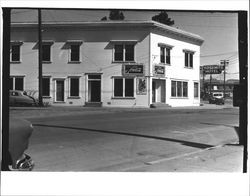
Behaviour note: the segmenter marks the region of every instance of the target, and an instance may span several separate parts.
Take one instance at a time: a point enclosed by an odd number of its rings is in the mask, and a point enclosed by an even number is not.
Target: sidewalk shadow
[[[179,143],[183,145],[197,148],[204,149],[214,147],[213,145],[204,144],[200,143],[187,141],[175,139],[163,137],[148,135],[139,134],[122,132],[111,131],[105,130],[101,130],[85,128],[72,127],[53,125],[35,124],[33,124],[33,126],[46,127],[53,128],[57,128],[70,129],[82,131],[96,132],[100,133],[113,134],[119,135],[132,136],[146,138],[159,140],[166,141],[174,142]]]

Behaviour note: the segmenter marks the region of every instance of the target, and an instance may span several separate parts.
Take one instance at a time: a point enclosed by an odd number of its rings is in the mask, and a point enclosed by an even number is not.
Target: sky
[[[233,12],[223,12],[215,11],[205,12],[179,11],[167,10],[170,18],[175,21],[174,27],[199,35],[205,40],[201,47],[201,58],[200,63],[201,66],[206,65],[220,64],[220,60],[229,60],[229,64],[226,71],[226,79],[239,79],[238,49],[238,20],[237,13]],[[47,10],[42,10],[42,17],[43,21],[100,21],[101,18],[105,16],[109,17],[109,10],[58,10]],[[126,20],[151,20],[152,16],[158,14],[160,10],[122,10]],[[37,22],[37,10],[32,10],[16,9],[12,11],[11,17],[13,22]],[[213,75],[213,78],[223,80],[223,74],[218,75]],[[205,76],[206,80],[209,76]],[[58,14],[63,12],[65,14]]]

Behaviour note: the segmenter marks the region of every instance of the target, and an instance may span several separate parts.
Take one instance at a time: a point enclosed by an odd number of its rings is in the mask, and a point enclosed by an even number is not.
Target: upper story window
[[[134,61],[134,44],[115,44],[114,49],[114,61]]]
[[[80,60],[80,46],[78,45],[71,45],[70,54],[70,62],[79,62]]]
[[[42,61],[45,62],[51,62],[51,45],[45,44],[43,44],[42,47]]]
[[[135,60],[135,45],[137,41],[134,40],[130,41],[124,40],[126,41],[111,40],[111,42],[114,42],[114,46],[113,59],[114,62],[134,62]]]
[[[82,42],[81,40],[68,40],[66,44],[68,45],[69,51],[69,62],[72,63],[79,63],[81,60],[81,55],[79,54],[81,54],[80,50]]]
[[[167,64],[169,64],[170,66],[171,62],[171,50],[173,46],[171,46],[166,44],[160,43],[158,45],[160,48],[160,63]]]
[[[183,50],[183,51],[185,55],[185,67],[188,68],[193,68],[193,56],[195,52],[193,51],[187,50]]]
[[[21,61],[21,48],[22,42],[11,42],[10,51],[10,62],[17,62],[17,63]]]
[[[55,42],[52,41],[46,40],[42,42],[42,62],[45,63],[51,63],[52,59],[52,53],[51,55],[52,51],[51,48],[53,43]]]

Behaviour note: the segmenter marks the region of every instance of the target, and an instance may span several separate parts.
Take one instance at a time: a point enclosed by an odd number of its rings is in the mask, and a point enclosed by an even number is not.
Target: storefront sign
[[[144,74],[144,68],[143,64],[124,64],[123,67],[123,75],[129,76],[133,75],[134,76],[143,76]]]
[[[221,74],[222,70],[224,70],[224,66],[218,65],[205,65],[201,67],[200,68],[204,75],[205,74]]]
[[[147,83],[145,82],[147,82],[146,78],[137,78],[137,95],[143,95],[147,94]]]
[[[154,75],[159,75],[164,76],[165,74],[165,67],[163,66],[155,65],[154,68]]]

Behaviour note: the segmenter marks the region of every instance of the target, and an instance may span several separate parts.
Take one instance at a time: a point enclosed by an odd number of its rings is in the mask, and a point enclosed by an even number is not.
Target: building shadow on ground
[[[140,134],[133,133],[121,132],[105,130],[92,129],[88,128],[71,127],[55,125],[36,124],[33,124],[33,126],[45,127],[53,128],[77,130],[82,131],[86,131],[99,133],[112,134],[128,136],[139,137],[143,138],[154,139],[163,141],[167,141],[172,142],[179,143],[183,145],[192,147],[197,148],[204,149],[214,147],[213,145],[205,144],[194,142],[181,140],[177,139],[162,137],[150,135]]]

